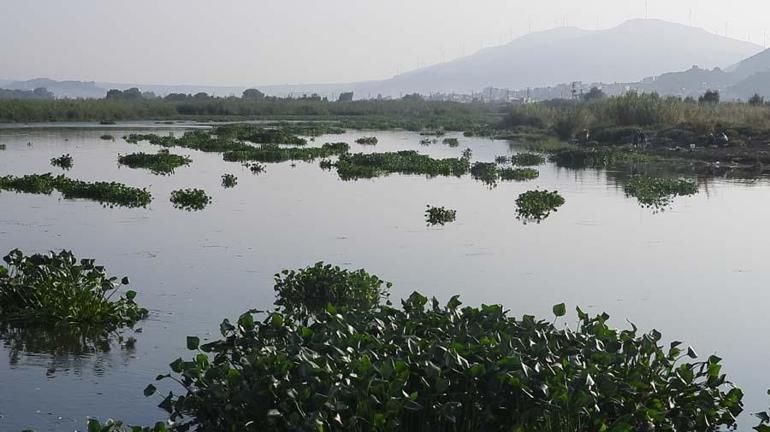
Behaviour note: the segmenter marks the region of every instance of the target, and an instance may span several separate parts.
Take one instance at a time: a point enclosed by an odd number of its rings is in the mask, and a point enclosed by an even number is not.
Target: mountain
[[[363,86],[361,90],[382,94],[446,92],[472,92],[489,86],[516,89],[547,86],[575,81],[596,82],[637,82],[646,77],[655,76],[671,71],[686,70],[693,65],[708,69],[733,64],[760,51],[761,47],[755,44],[719,36],[698,28],[656,20],[631,20],[612,29],[592,31],[569,28],[561,28],[527,35],[506,45],[482,50],[473,55],[400,75],[391,79]]]
[[[730,72],[738,79],[740,80],[748,78],[755,74],[770,70],[770,48],[769,50],[765,50],[734,65],[727,69]]]
[[[51,92],[57,97],[76,98],[103,98],[106,94],[107,90],[97,86],[94,82],[74,81],[57,81],[45,78],[37,78],[24,81],[15,81],[3,85],[0,87],[12,90],[33,90],[37,88],[45,88]]]

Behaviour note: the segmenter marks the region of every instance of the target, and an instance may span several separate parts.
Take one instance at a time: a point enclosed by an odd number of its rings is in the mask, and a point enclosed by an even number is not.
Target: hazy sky
[[[471,53],[483,47],[501,44],[529,32],[567,25],[591,29],[612,27],[628,19],[645,17],[645,0],[199,0],[0,0],[0,78],[17,79],[41,77],[152,84],[262,85],[271,84],[345,82],[387,78],[394,74]],[[647,16],[702,27],[710,31],[762,44],[765,29],[770,42],[770,2],[763,0],[648,0]]]

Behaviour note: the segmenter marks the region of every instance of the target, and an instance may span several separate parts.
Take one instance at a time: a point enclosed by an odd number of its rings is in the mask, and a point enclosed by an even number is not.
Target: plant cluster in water
[[[188,165],[193,161],[188,157],[169,153],[168,150],[163,149],[154,154],[148,154],[143,152],[124,155],[119,155],[118,160],[119,164],[127,166],[131,168],[143,168],[148,169],[154,174],[166,175],[174,173],[175,169],[179,167]]]
[[[105,134],[100,136],[100,139],[105,140],[113,140],[115,139],[113,135],[107,134]]]
[[[443,144],[447,145],[450,147],[458,147],[459,145],[459,140],[456,138],[444,138],[443,140]]]
[[[213,130],[213,134],[220,137],[227,137],[239,140],[247,141],[259,144],[276,144],[303,145],[307,144],[307,140],[298,136],[294,135],[294,131],[284,127],[273,127],[265,128],[249,124],[233,124],[220,126]]]
[[[538,154],[532,153],[520,153],[511,156],[510,160],[513,165],[522,166],[538,166],[544,164],[546,161],[544,156]]]
[[[428,205],[425,214],[427,226],[445,225],[445,224],[454,222],[456,219],[456,210],[447,209],[443,207],[435,207]]]
[[[511,158],[507,156],[496,156],[495,159],[495,163],[499,165],[505,165],[511,162]]]
[[[226,174],[222,175],[222,186],[225,188],[232,188],[236,186],[238,182],[238,180],[236,176],[232,174]]]
[[[363,178],[372,178],[391,173],[412,174],[423,174],[429,176],[460,176],[468,172],[469,162],[462,158],[436,159],[420,154],[414,151],[400,151],[392,153],[350,154],[342,154],[337,163],[337,170],[340,177],[344,180]]]
[[[110,207],[114,206],[133,207],[145,207],[150,203],[152,198],[150,192],[145,189],[141,189],[114,182],[97,182],[93,183],[70,179],[62,175],[55,177],[49,173],[41,175],[33,174],[20,177],[10,176],[0,177],[0,190],[10,190],[18,192],[40,194],[50,194],[57,189],[65,199],[89,199],[103,204]]]
[[[3,258],[6,266],[0,266],[0,321],[30,324],[67,324],[96,325],[114,329],[125,326],[131,326],[148,315],[148,311],[135,303],[136,291],[127,290],[123,296],[116,296],[121,286],[129,284],[127,277],[121,280],[107,275],[104,268],[96,265],[92,259],[79,260],[69,251],[39,255],[26,256],[20,250],[13,250]]]
[[[533,180],[539,177],[539,173],[536,169],[530,168],[499,168],[498,173],[499,177],[503,180],[524,181]]]
[[[499,177],[498,168],[495,163],[483,162],[475,162],[470,169],[471,176],[475,179],[481,181],[486,184],[490,186],[495,186]]]
[[[50,161],[51,165],[67,170],[73,167],[73,159],[70,154],[66,154],[59,157],[53,158]]]
[[[225,152],[223,156],[224,160],[233,162],[254,161],[266,163],[274,163],[292,160],[310,161],[319,158],[323,158],[346,153],[350,147],[345,143],[327,143],[319,147],[297,148],[288,148],[275,145],[263,145],[260,147],[252,147],[248,149],[238,150]]]
[[[363,137],[355,140],[356,143],[363,145],[375,145],[378,143],[378,139],[375,137]]]
[[[191,211],[204,209],[212,200],[206,193],[206,192],[200,189],[179,189],[181,190],[176,190],[171,193],[170,201],[172,202],[175,208]]]
[[[653,207],[657,209],[663,209],[672,203],[673,197],[692,195],[697,193],[698,189],[695,183],[687,180],[677,179],[666,179],[637,176],[625,182],[624,186],[624,190],[627,195],[635,197],[643,207]]]
[[[183,394],[168,394],[160,404],[180,430],[227,431],[455,431],[714,431],[736,426],[735,418],[742,410],[742,392],[732,386],[721,371],[721,360],[716,355],[699,362],[695,351],[676,342],[662,347],[660,332],[640,333],[636,327],[620,331],[609,326],[607,314],[591,317],[577,308],[579,321],[575,330],[527,315],[519,319],[509,316],[502,306],[463,307],[456,296],[444,306],[415,292],[397,308],[380,304],[382,281],[365,273],[358,277],[322,264],[297,272],[284,272],[276,278],[279,310],[264,315],[250,310],[233,323],[226,319],[220,326],[222,339],[201,345],[198,337],[187,337],[187,348],[198,351],[192,359],[171,362],[171,373],[157,378],[177,380],[183,387]],[[553,307],[556,318],[567,314],[564,303]],[[149,384],[144,393],[152,396],[158,389]]]
[[[539,190],[534,190],[520,194],[516,201],[517,211],[517,218],[524,221],[535,221],[539,223],[550,215],[551,212],[556,212],[558,208],[565,203],[564,198],[555,191]]]
[[[266,171],[266,167],[263,164],[255,162],[254,163],[244,162],[242,165],[250,170],[252,174],[257,174],[262,173]]]

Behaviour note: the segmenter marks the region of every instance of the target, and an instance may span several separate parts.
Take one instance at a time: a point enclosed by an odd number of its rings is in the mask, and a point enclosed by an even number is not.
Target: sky
[[[629,19],[649,17],[701,27],[708,31],[765,45],[765,30],[770,44],[770,2],[763,0],[469,0],[73,0],[0,0],[0,79],[27,79],[36,77],[142,84],[185,84],[238,86],[353,82],[388,78],[406,71],[468,55],[484,47],[499,45],[530,32],[566,25],[590,29],[611,28]]]

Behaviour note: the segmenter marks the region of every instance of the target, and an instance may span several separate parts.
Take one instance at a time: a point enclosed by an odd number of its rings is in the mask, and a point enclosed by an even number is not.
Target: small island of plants
[[[517,214],[517,218],[525,222],[534,221],[538,223],[550,216],[551,212],[555,212],[565,203],[565,199],[555,191],[542,190],[533,190],[521,194],[516,200]]]
[[[50,162],[52,166],[58,167],[67,170],[73,168],[73,158],[70,154],[66,154],[59,157],[52,158]]]
[[[145,207],[151,202],[152,197],[149,191],[115,182],[87,182],[71,179],[61,175],[55,177],[49,173],[45,174],[32,174],[19,177],[13,176],[0,177],[0,190],[9,190],[21,193],[43,194],[49,195],[55,190],[59,191],[65,199],[89,199],[110,207],[118,206],[129,207]]]
[[[425,214],[427,226],[445,225],[445,224],[454,222],[456,219],[456,210],[448,209],[444,207],[435,207],[428,205]]]
[[[698,190],[697,185],[693,182],[681,179],[664,179],[641,176],[637,176],[624,183],[624,190],[627,195],[637,198],[640,204],[645,207],[651,207],[661,210],[670,205],[674,197],[679,196],[684,196],[696,194]]]
[[[171,193],[170,201],[172,202],[175,208],[191,211],[204,209],[212,200],[206,193],[206,192],[200,189],[179,189],[181,190],[176,190]]]
[[[193,161],[188,157],[174,154],[170,154],[168,150],[163,149],[154,154],[149,154],[141,152],[124,155],[119,155],[118,160],[119,164],[127,166],[134,169],[139,168],[149,169],[153,174],[166,175],[173,174],[176,168],[188,165]]]
[[[375,145],[378,143],[378,139],[375,137],[363,137],[355,140],[356,143],[363,145]]]
[[[238,182],[238,179],[235,175],[231,174],[226,174],[222,175],[222,186],[227,189],[232,188],[236,186]]]

